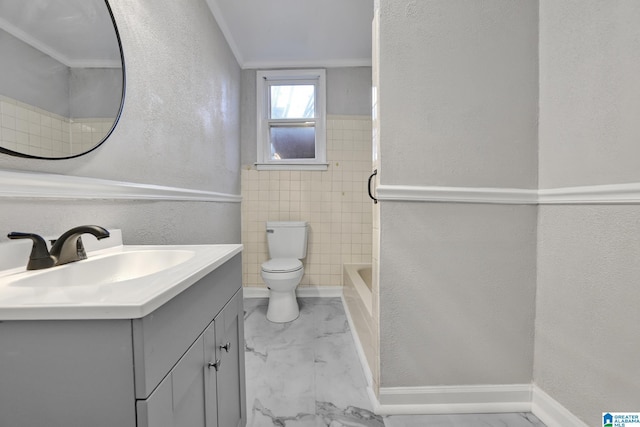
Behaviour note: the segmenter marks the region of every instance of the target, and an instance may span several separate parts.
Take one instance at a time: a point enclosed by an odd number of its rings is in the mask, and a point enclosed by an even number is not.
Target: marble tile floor
[[[244,299],[245,311],[245,346],[247,397],[247,427],[494,427],[544,427],[543,423],[530,413],[492,414],[381,416],[374,414],[366,390],[366,380],[355,347],[341,300],[337,298],[299,298],[301,313],[299,318],[292,322],[283,324],[270,323],[266,318],[267,299],[261,298]]]

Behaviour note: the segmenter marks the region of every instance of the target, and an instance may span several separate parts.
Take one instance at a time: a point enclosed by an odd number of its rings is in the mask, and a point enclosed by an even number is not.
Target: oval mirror
[[[0,0],[0,124],[0,152],[25,157],[43,159],[61,159],[77,157],[98,147],[112,132],[119,118],[124,98],[124,62],[119,35],[107,0]]]

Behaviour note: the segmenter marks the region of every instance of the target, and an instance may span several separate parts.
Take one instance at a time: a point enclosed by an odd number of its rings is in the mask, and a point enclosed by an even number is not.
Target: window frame
[[[257,107],[257,159],[256,166],[258,170],[327,170],[328,166],[326,158],[326,71],[322,69],[298,69],[294,70],[259,70],[256,77]],[[269,141],[270,129],[270,124],[275,123],[282,125],[290,124],[295,126],[301,123],[310,121],[314,122],[315,134],[315,157],[308,159],[281,159],[275,160],[270,158],[271,146]],[[275,84],[284,85],[311,84],[315,85],[315,117],[311,119],[270,119],[270,87]]]

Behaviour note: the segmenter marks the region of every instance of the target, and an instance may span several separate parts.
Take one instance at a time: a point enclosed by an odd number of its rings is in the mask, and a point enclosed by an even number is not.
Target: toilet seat
[[[275,273],[279,273],[294,272],[299,270],[303,268],[303,264],[299,259],[291,258],[274,258],[276,259],[271,259],[263,263],[261,267],[262,271],[266,272]]]

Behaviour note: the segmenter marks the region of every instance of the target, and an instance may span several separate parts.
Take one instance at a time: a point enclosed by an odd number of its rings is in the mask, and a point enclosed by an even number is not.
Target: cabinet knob
[[[220,345],[220,349],[224,349],[227,353],[229,352],[231,347],[231,343],[229,342],[228,342],[223,345]]]
[[[216,359],[215,362],[210,362],[208,363],[208,367],[210,368],[214,367],[217,372],[219,369],[221,364],[221,360],[220,359]]]

